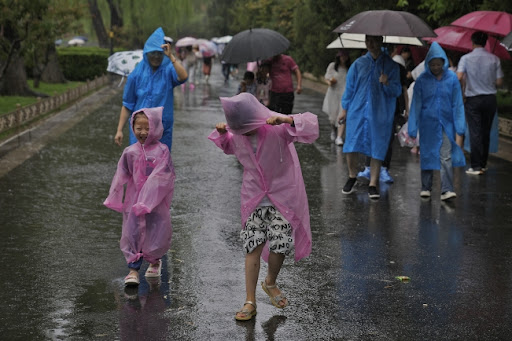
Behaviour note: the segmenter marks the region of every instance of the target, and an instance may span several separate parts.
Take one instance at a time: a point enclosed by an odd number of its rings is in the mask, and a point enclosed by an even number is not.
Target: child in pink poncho
[[[261,254],[268,263],[268,273],[261,285],[275,307],[284,308],[289,302],[276,285],[276,280],[285,257],[295,246],[295,261],[307,256],[311,253],[311,237],[308,202],[299,162],[293,142],[313,143],[319,135],[317,116],[309,112],[301,114],[286,116],[271,111],[262,104],[252,94],[242,93],[230,98],[220,98],[225,112],[227,123],[218,123],[215,130],[207,137],[227,154],[234,154],[244,168],[241,196],[241,209],[242,227],[241,236],[246,254],[245,261],[246,299],[243,308],[234,315],[237,320],[251,320],[256,314],[255,292],[259,271]]]
[[[139,285],[139,271],[144,257],[150,264],[145,274],[146,277],[160,277],[162,264],[161,259],[170,248],[172,232],[170,209],[174,186],[175,173],[168,147],[159,141],[163,134],[162,115],[163,107],[142,109],[133,113],[131,119],[131,127],[138,141],[125,149],[120,159],[110,188],[109,195],[105,201],[104,205],[123,214],[122,236],[120,242],[120,246],[131,272],[125,277],[125,285]],[[126,194],[123,188],[126,183]]]

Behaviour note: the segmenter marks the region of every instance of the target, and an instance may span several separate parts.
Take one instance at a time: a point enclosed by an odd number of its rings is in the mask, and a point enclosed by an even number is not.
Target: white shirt
[[[504,77],[499,58],[483,48],[475,48],[472,52],[462,56],[459,62],[457,72],[466,74],[466,84],[465,93],[466,97],[470,97],[480,95],[496,94],[496,79]]]

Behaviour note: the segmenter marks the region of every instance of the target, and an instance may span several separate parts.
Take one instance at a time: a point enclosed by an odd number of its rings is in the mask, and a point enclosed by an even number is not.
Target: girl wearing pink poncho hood
[[[242,309],[236,313],[236,320],[251,320],[256,314],[255,292],[259,271],[261,254],[268,263],[268,273],[261,285],[275,307],[284,308],[289,303],[275,283],[285,257],[295,245],[295,261],[310,255],[312,242],[310,227],[309,210],[307,198],[298,157],[293,142],[311,143],[317,139],[319,134],[317,116],[309,112],[288,116],[272,112],[249,93],[242,93],[230,98],[221,98],[227,123],[218,123],[215,130],[207,137],[227,154],[234,154],[244,167],[243,180],[241,192],[241,210],[242,228],[241,235],[246,253],[245,261],[246,301]]]
[[[120,242],[120,247],[131,271],[125,278],[125,285],[139,285],[138,271],[144,257],[150,264],[145,274],[146,277],[160,277],[162,264],[161,259],[170,248],[172,232],[170,208],[174,187],[175,174],[170,153],[168,147],[159,141],[163,134],[162,115],[163,107],[140,109],[132,114],[130,124],[138,142],[124,149],[110,188],[109,195],[105,201],[104,205],[123,214],[122,234]],[[123,192],[126,183],[126,193]]]

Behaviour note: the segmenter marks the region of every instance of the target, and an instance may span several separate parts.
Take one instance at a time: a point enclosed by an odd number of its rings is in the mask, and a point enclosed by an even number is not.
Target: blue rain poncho
[[[346,139],[343,149],[343,153],[359,152],[379,160],[384,160],[391,136],[396,103],[396,99],[402,92],[400,80],[399,66],[386,53],[381,53],[375,61],[369,52],[357,59],[350,67],[347,75],[346,86],[341,102],[343,109],[347,110],[346,123]],[[382,72],[388,76],[388,85],[380,84],[379,79]]]
[[[160,45],[164,44],[164,33],[162,28],[157,28],[145,43],[143,51],[143,61],[138,64],[134,70],[128,77],[124,90],[123,101],[123,105],[132,112],[143,108],[164,106],[162,122],[163,120],[164,131],[160,142],[166,144],[170,151],[172,144],[172,132],[174,119],[173,114],[173,88],[185,82],[186,79],[179,81],[176,70],[168,57],[164,55],[163,61],[157,70],[154,72],[148,60],[147,53],[153,51],[163,51]],[[137,140],[130,129],[130,144],[136,144]]]
[[[452,167],[460,167],[465,165],[465,158],[462,150],[455,142],[456,133],[462,136],[465,132],[466,125],[465,121],[463,99],[460,84],[455,73],[448,69],[449,65],[448,59],[444,51],[438,43],[433,42],[428,52],[425,61],[425,69],[417,79],[415,83],[408,124],[408,135],[415,138],[419,130],[421,138],[421,152],[420,157],[421,169],[426,170],[440,169],[440,152],[443,131],[450,140],[452,147]],[[429,62],[435,58],[442,58],[444,61],[442,78],[438,80],[430,71]]]

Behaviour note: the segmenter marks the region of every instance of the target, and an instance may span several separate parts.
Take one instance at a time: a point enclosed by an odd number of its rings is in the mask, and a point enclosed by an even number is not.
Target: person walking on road
[[[138,64],[133,72],[128,76],[123,95],[123,101],[116,134],[114,139],[115,143],[121,146],[123,141],[123,128],[132,112],[142,108],[163,106],[163,126],[164,130],[161,142],[167,145],[170,151],[172,146],[172,133],[174,120],[173,111],[174,103],[173,92],[173,88],[183,83],[187,80],[187,73],[181,64],[171,52],[171,45],[163,40],[165,36],[162,28],[157,28],[148,39],[145,44],[143,52],[143,61]],[[137,139],[130,129],[130,144],[136,143]]]
[[[408,126],[408,133],[410,137],[415,138],[419,129],[421,133],[421,152],[420,156],[421,168],[421,188],[420,197],[430,198],[432,189],[433,169],[440,169],[441,181],[441,200],[447,200],[456,197],[453,187],[453,167],[465,167],[465,159],[462,147],[462,137],[465,132],[464,106],[460,84],[455,73],[449,69],[448,59],[444,51],[437,42],[433,42],[427,54],[425,61],[425,70],[418,78],[415,83]]]
[[[293,142],[311,143],[317,139],[319,132],[317,116],[309,112],[288,116],[280,115],[268,109],[249,93],[242,93],[230,98],[221,98],[227,123],[218,123],[208,138],[227,154],[234,154],[244,168],[241,196],[241,207],[242,229],[240,234],[246,254],[245,263],[246,299],[242,309],[235,314],[235,320],[251,320],[256,314],[256,288],[260,266],[260,255],[268,264],[268,272],[261,285],[266,294],[270,297],[271,304],[278,308],[285,308],[289,301],[277,286],[276,281],[285,257],[295,246],[295,261],[310,255],[312,243],[308,202],[298,157]]]
[[[175,174],[169,148],[158,140],[163,136],[164,128],[162,122],[163,107],[156,108],[144,108],[133,113],[130,126],[138,142],[126,147],[118,163],[117,170],[112,181],[108,197],[104,202],[105,206],[123,214],[122,234],[120,242],[120,246],[130,270],[124,281],[127,286],[139,284],[139,272],[143,259],[147,260],[150,264],[145,274],[146,277],[160,277],[162,264],[161,258],[166,254],[170,247],[172,231],[170,208],[174,187]],[[126,184],[126,193],[123,189]]]
[[[291,56],[280,54],[270,59],[270,75],[271,81],[270,102],[269,106],[270,110],[280,113],[288,115],[292,113],[294,102],[294,90],[292,74],[296,75],[297,85],[295,91],[299,95],[302,91],[302,76],[299,68]]]
[[[357,174],[358,152],[371,157],[370,165],[371,173],[368,194],[371,199],[378,199],[380,195],[377,188],[382,160],[385,158],[391,136],[392,128],[397,97],[402,93],[402,87],[400,83],[399,66],[390,57],[381,51],[383,36],[372,36],[366,35],[365,42],[369,52],[358,58],[351,66],[348,72],[345,91],[342,100],[342,110],[337,120],[346,120],[346,138],[343,150],[346,154],[349,177],[341,193],[348,194],[353,193]]]
[[[344,132],[345,126],[344,122],[338,122],[337,118],[341,109],[341,99],[344,92],[347,73],[350,66],[350,58],[348,54],[345,50],[341,50],[336,54],[335,61],[330,63],[327,68],[326,73],[324,77],[329,85],[323,102],[322,111],[326,113],[329,117],[332,129],[331,134],[331,140],[335,142],[335,144],[339,146],[343,145],[343,140],[342,136]]]
[[[466,172],[467,174],[476,175],[484,174],[487,169],[487,164],[489,152],[490,137],[490,133],[494,116],[496,112],[497,106],[496,94],[497,90],[503,83],[504,74],[502,70],[499,58],[493,54],[485,50],[485,46],[488,38],[486,33],[477,31],[471,37],[473,51],[461,57],[458,65],[457,72],[458,79],[461,81],[465,96],[465,113],[469,130],[471,167]]]

